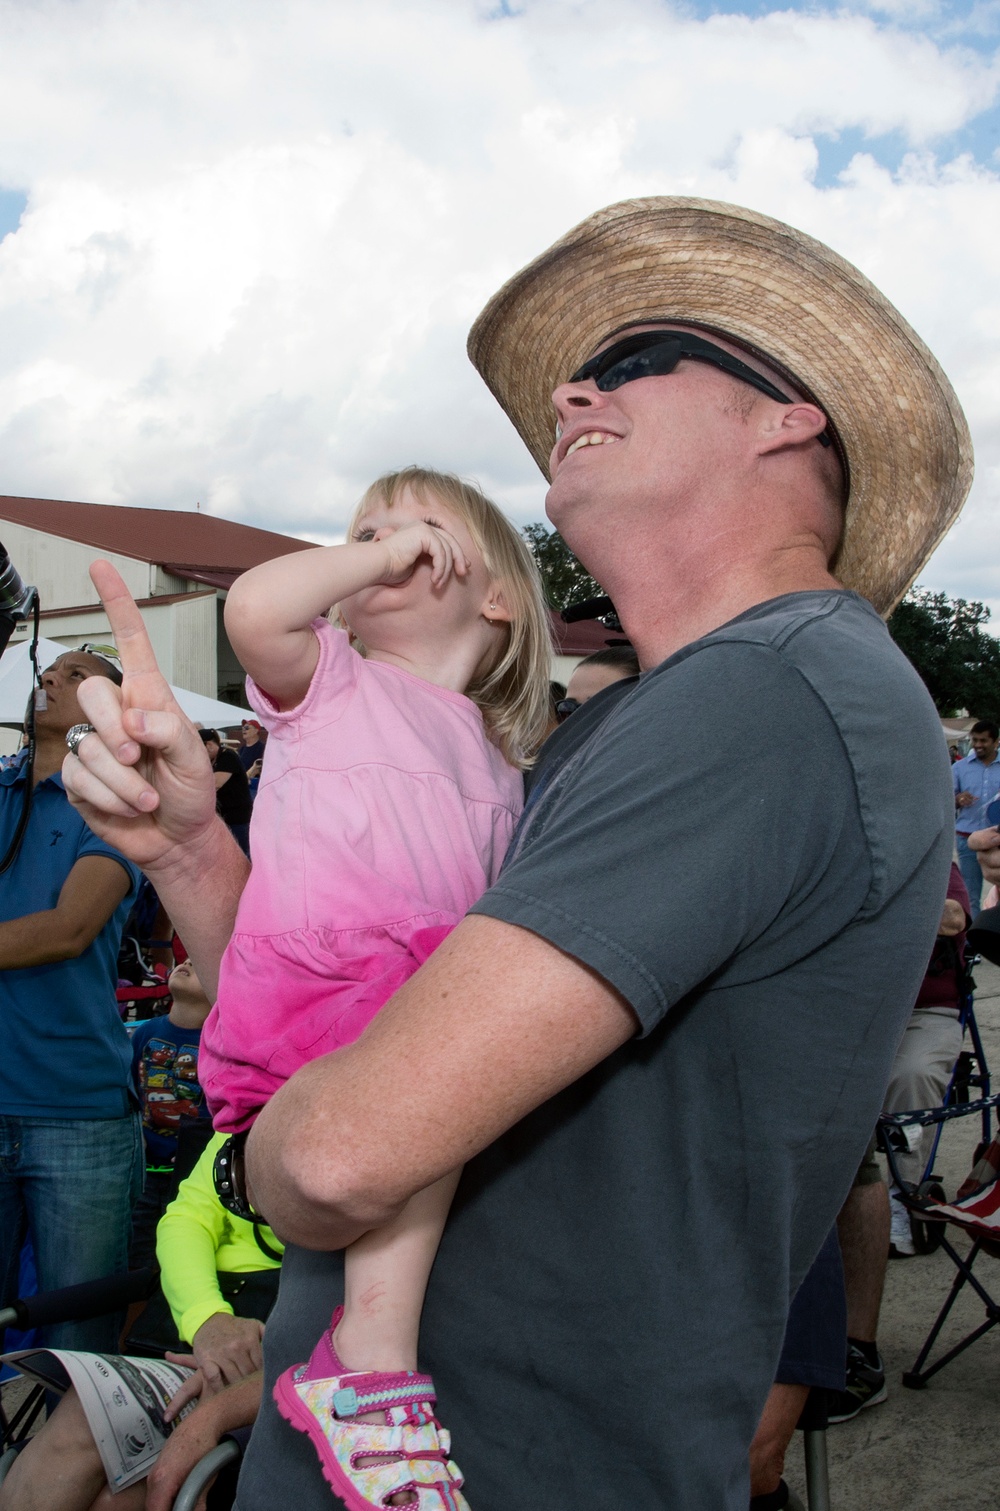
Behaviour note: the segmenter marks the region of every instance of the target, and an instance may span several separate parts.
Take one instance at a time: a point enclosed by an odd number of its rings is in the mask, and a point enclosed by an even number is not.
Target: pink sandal
[[[344,1311],[339,1307],[308,1363],[287,1370],[277,1379],[273,1393],[279,1412],[292,1427],[309,1435],[319,1456],[325,1480],[350,1511],[384,1511],[392,1495],[409,1490],[415,1497],[403,1511],[470,1511],[460,1491],[463,1481],[457,1466],[449,1457],[451,1436],[433,1417],[434,1387],[430,1376],[413,1373],[350,1372],[338,1357],[331,1337]],[[389,1423],[356,1420],[358,1413],[384,1409]]]

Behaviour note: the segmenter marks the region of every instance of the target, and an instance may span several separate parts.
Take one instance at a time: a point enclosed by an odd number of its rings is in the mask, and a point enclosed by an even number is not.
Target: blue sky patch
[[[926,0],[904,5],[871,3],[841,4],[834,0],[808,0],[804,3],[784,3],[780,0],[686,0],[683,9],[701,20],[717,14],[742,15],[756,20],[771,14],[794,12],[811,15],[852,13],[869,15],[881,26],[926,36],[942,49],[963,48],[1000,61],[1000,0]],[[832,185],[857,152],[867,152],[882,166],[895,173],[907,151],[930,151],[941,163],[969,153],[981,166],[1000,173],[1000,110],[995,103],[959,128],[914,148],[899,131],[868,136],[861,127],[843,129],[835,133],[812,133],[821,159],[816,182],[822,187]]]
[[[21,191],[0,189],[0,240],[11,232],[16,231],[27,204],[27,195]]]

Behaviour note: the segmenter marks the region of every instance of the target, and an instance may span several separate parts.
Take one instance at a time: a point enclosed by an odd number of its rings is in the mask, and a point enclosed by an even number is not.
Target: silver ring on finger
[[[95,727],[89,723],[80,723],[71,727],[65,737],[65,742],[70,751],[77,756],[79,745],[88,734],[96,732]]]

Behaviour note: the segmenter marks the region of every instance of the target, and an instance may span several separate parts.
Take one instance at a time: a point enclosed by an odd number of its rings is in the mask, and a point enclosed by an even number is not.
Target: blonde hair
[[[502,591],[512,621],[497,628],[506,632],[503,647],[485,669],[481,669],[464,692],[481,710],[488,736],[512,765],[524,769],[530,765],[551,724],[549,687],[552,643],[550,621],[536,564],[523,538],[496,505],[475,484],[448,473],[412,466],[382,476],[369,486],[351,518],[346,538],[352,539],[357,523],[372,506],[394,507],[407,488],[429,509],[440,501],[466,524],[488,572]]]

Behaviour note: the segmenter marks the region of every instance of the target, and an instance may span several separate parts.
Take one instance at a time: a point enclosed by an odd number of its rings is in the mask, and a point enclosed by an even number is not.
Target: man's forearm
[[[0,970],[26,968],[76,959],[93,940],[61,916],[57,908],[27,915],[0,924]]]
[[[203,1402],[199,1409],[208,1413],[220,1438],[227,1432],[238,1428],[252,1425],[259,1409],[262,1395],[263,1371],[258,1371],[227,1387]]]
[[[173,852],[168,860],[148,869],[147,873],[176,930],[193,962],[206,995],[213,1001],[217,995],[219,964],[233,930],[240,897],[249,875],[250,864],[221,819],[217,819],[197,842]]]

